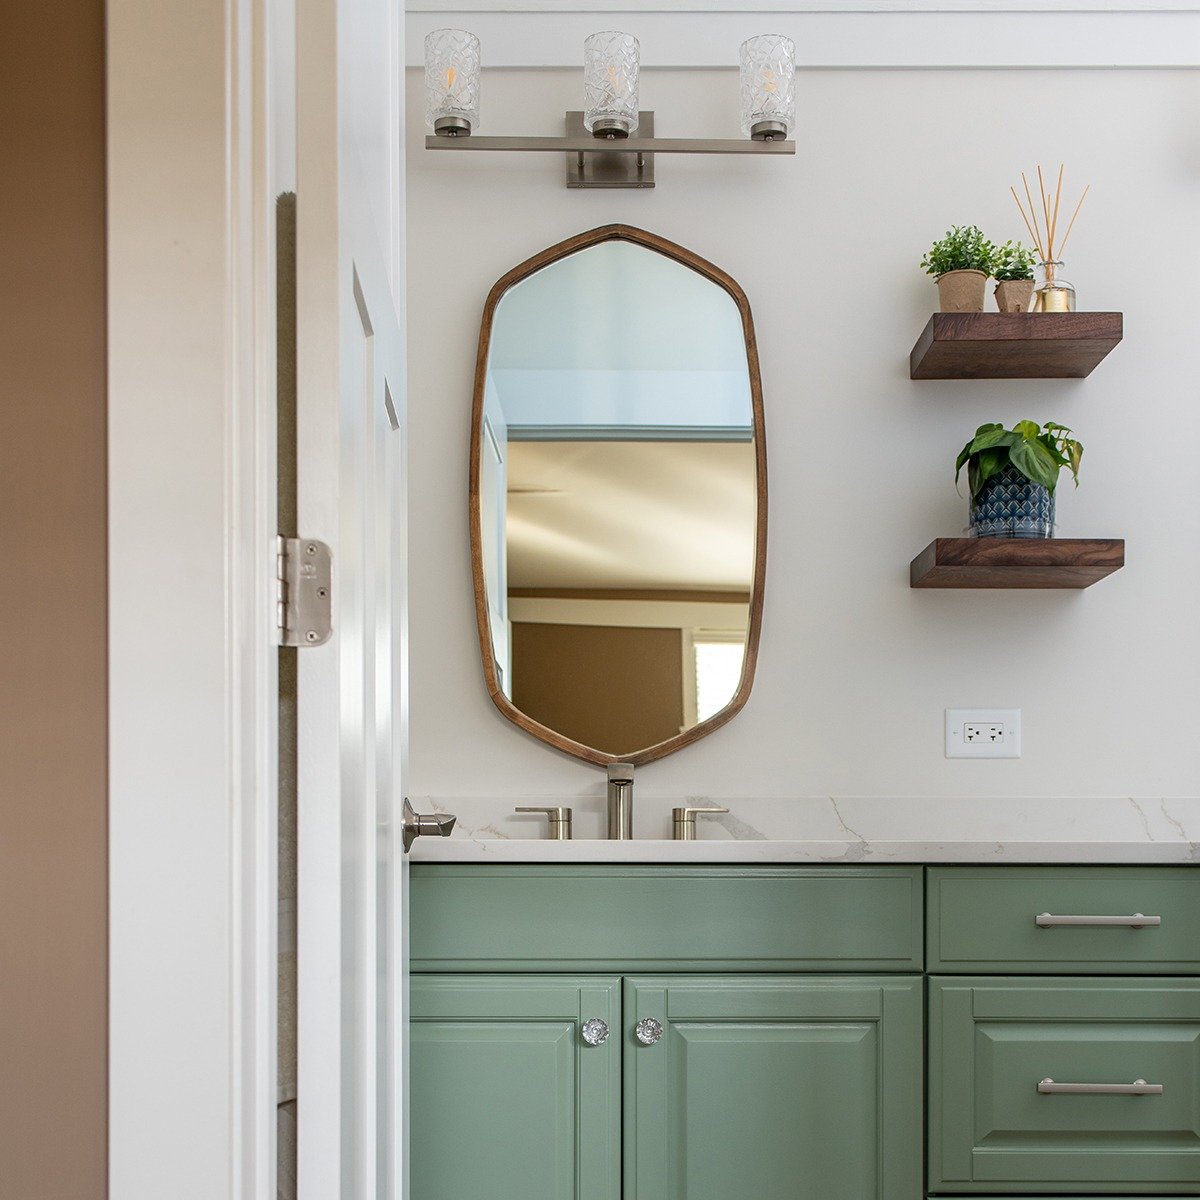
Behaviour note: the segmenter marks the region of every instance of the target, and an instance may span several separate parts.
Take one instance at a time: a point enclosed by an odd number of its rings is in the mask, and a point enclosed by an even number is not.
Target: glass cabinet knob
[[[637,1023],[635,1030],[635,1034],[639,1042],[644,1045],[649,1046],[656,1044],[661,1038],[663,1034],[663,1026],[653,1018],[644,1018]]]
[[[581,1028],[581,1035],[585,1043],[591,1046],[599,1046],[606,1042],[609,1036],[609,1027],[605,1021],[599,1018],[591,1018],[584,1023]]]

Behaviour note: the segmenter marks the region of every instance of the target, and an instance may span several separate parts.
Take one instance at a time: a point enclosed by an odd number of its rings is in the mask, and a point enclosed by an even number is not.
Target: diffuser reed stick
[[[1022,178],[1033,224],[1035,238],[1035,242],[1041,254],[1044,244],[1037,218],[1036,210],[1033,203],[1029,185],[1024,172],[1022,172]],[[1024,215],[1023,209],[1021,214]]]
[[[1044,223],[1047,235],[1047,245],[1052,244],[1053,236],[1051,229],[1050,212],[1048,198],[1045,188],[1041,165],[1037,165],[1037,171],[1039,186],[1039,192],[1043,210]]]
[[[1014,187],[1010,186],[1010,190],[1016,202],[1030,236],[1040,253],[1040,242],[1031,225],[1020,202]]]
[[[1051,196],[1045,188],[1042,168],[1038,164],[1037,171],[1044,229],[1038,219],[1038,213],[1025,171],[1021,175],[1028,206],[1028,213],[1014,187],[1009,187],[1026,226],[1044,263],[1052,263],[1056,261],[1066,243],[1086,196],[1090,190],[1090,184],[1084,189],[1061,242],[1057,241],[1057,234],[1064,179],[1064,165],[1060,164],[1056,188],[1051,205]]]
[[[1060,168],[1057,185],[1053,213],[1053,219],[1051,227],[1050,238],[1052,242],[1056,236],[1058,226],[1059,204],[1060,206],[1064,169],[1064,165],[1060,163]]]
[[[1060,253],[1065,246],[1075,222],[1075,220],[1082,206],[1083,201],[1090,189],[1090,183],[1084,190],[1079,202],[1068,226],[1061,245],[1058,249]]]

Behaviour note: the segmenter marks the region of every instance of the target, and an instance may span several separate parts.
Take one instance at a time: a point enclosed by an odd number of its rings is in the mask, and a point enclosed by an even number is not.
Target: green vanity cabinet
[[[922,1195],[922,980],[908,977],[826,977],[634,976],[625,980],[625,1200],[873,1200],[911,1200]]]
[[[411,1162],[414,1200],[922,1200],[924,874],[919,867],[811,867],[415,864],[411,875]],[[608,1023],[609,1037],[600,1047],[586,1044],[584,1023],[594,1016]]]
[[[413,976],[410,987],[410,1079],[411,1197],[423,1200],[621,1200],[620,1131],[621,1019],[620,983],[616,978],[561,976],[439,976]],[[592,1045],[583,1037],[584,1023],[602,1020],[610,1032],[602,1044]]]
[[[1005,1199],[1200,1196],[1200,872],[1193,867],[533,864],[414,864],[411,879],[411,1200],[925,1200],[969,1196]],[[584,1025],[592,1017],[608,1024],[608,1039],[589,1046]]]

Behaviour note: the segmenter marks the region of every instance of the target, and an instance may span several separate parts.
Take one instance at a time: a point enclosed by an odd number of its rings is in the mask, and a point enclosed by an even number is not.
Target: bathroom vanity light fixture
[[[655,138],[653,112],[638,110],[640,54],[636,37],[611,30],[590,35],[584,43],[584,110],[566,113],[566,135],[561,137],[479,136],[473,133],[479,122],[480,42],[472,33],[441,28],[425,38],[425,77],[427,127],[426,150],[543,151],[566,153],[568,187],[653,188],[655,153],[746,154],[795,154],[795,143],[787,139],[795,123],[795,48],[792,40],[781,35],[763,35],[746,40],[740,48],[741,123],[746,139]]]

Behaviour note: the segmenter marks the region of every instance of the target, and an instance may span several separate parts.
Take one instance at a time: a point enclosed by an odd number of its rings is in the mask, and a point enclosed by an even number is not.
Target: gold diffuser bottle
[[[1065,280],[1062,274],[1063,263],[1059,260],[1043,261],[1037,264],[1036,272],[1038,281],[1035,290],[1032,311],[1045,313],[1056,312],[1073,312],[1076,308],[1076,295],[1074,286]]]
[[[1076,294],[1074,286],[1065,280],[1062,272],[1063,264],[1061,255],[1090,186],[1085,188],[1062,238],[1058,242],[1058,227],[1063,184],[1064,166],[1060,164],[1056,190],[1052,199],[1045,187],[1042,170],[1039,164],[1037,171],[1042,222],[1038,218],[1038,207],[1034,202],[1029,184],[1023,171],[1022,179],[1029,208],[1027,212],[1014,188],[1010,188],[1027,228],[1037,247],[1040,259],[1037,269],[1037,280],[1032,311],[1038,313],[1054,313],[1073,312],[1076,308]]]

